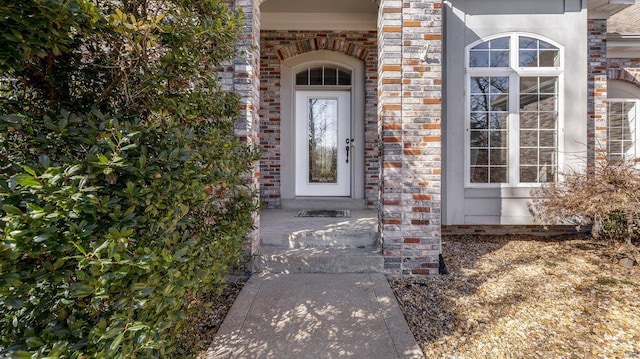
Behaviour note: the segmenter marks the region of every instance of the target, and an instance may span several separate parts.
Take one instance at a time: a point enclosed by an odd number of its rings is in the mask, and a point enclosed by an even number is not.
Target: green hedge
[[[251,227],[256,200],[246,181],[257,152],[233,135],[238,98],[222,90],[215,69],[232,55],[233,42],[239,27],[239,15],[227,11],[226,2],[185,0],[104,2],[99,7],[86,0],[38,0],[0,6],[2,25],[10,29],[0,38],[0,49],[11,49],[0,61],[0,208],[0,356],[22,357],[100,358],[190,356],[198,345],[191,346],[191,352],[174,353],[192,314],[199,309],[191,305],[200,294],[213,290],[224,280],[225,272],[240,259],[245,235]]]

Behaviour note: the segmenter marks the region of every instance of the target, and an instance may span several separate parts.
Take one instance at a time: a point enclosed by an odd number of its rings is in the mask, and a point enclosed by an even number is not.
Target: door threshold
[[[297,210],[308,209],[345,210],[353,210],[366,209],[366,201],[363,199],[356,199],[345,197],[297,197],[290,199],[281,199],[281,209],[293,209]]]

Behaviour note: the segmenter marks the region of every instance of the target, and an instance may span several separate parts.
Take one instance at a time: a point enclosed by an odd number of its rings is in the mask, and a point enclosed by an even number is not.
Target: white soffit
[[[587,0],[587,5],[589,13],[588,16],[589,18],[598,19],[606,19],[618,12],[636,3],[636,0]]]
[[[282,0],[264,0],[260,6],[261,16],[260,21],[262,30],[377,30],[377,17],[378,7],[375,1],[371,0]]]
[[[267,12],[260,15],[261,30],[377,30],[377,18],[376,14],[368,13],[332,13],[310,12],[285,12],[271,13]]]

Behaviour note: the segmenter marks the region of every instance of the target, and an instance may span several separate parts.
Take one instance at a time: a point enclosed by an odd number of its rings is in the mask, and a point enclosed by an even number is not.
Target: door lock
[[[345,147],[346,153],[346,163],[349,163],[349,157],[350,149],[354,141],[354,139],[352,138],[347,138],[346,141],[347,146]]]

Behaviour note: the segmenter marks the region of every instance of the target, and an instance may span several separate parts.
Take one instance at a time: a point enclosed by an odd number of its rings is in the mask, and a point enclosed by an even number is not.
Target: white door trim
[[[294,90],[295,73],[304,67],[315,64],[337,65],[351,70],[353,74],[352,90],[351,92],[352,132],[355,141],[352,151],[353,158],[351,199],[364,199],[364,179],[365,175],[364,160],[364,149],[366,141],[364,137],[365,108],[364,67],[363,62],[353,57],[333,51],[321,50],[303,54],[286,60],[282,63],[281,74],[281,140],[280,145],[281,179],[281,199],[295,199],[295,178],[294,153],[295,149],[294,132],[295,88]]]

